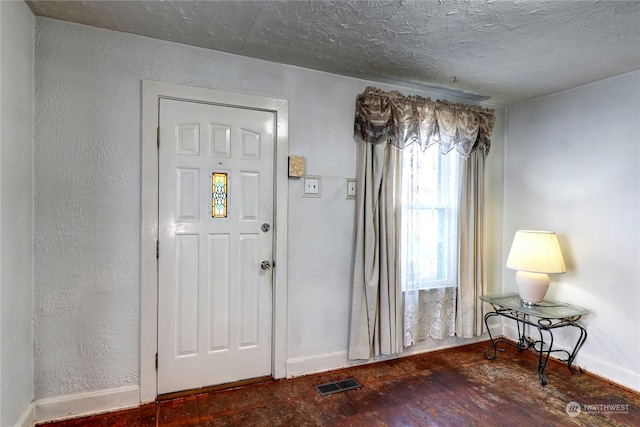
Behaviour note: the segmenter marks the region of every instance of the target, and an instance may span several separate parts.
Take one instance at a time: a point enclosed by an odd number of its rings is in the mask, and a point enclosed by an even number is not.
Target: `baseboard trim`
[[[350,362],[349,364],[347,351],[338,351],[340,352],[326,353],[326,354],[290,359],[287,361],[286,376],[288,378],[296,377],[304,375],[313,374],[343,368],[354,365]]]
[[[40,422],[71,418],[105,412],[124,409],[140,405],[140,389],[138,385],[73,394],[50,398],[40,399],[35,402],[35,421]]]
[[[594,358],[587,354],[583,354],[580,352],[577,357],[578,365],[582,367],[584,371],[603,380],[638,393],[640,390],[640,374],[637,372],[633,372],[610,364],[604,361]]]
[[[455,337],[450,337],[444,340],[425,340],[418,343],[414,347],[404,349],[403,353],[397,355],[381,356],[368,360],[349,360],[347,351],[341,351],[312,356],[289,359],[286,366],[286,377],[291,378],[361,365],[379,362],[431,352],[462,346],[488,340],[489,336],[485,333],[477,337],[464,339]],[[489,326],[494,337],[503,335],[503,328],[501,324],[491,324]]]
[[[35,405],[32,401],[25,409],[22,415],[18,420],[15,425],[15,427],[32,427],[35,422]]]

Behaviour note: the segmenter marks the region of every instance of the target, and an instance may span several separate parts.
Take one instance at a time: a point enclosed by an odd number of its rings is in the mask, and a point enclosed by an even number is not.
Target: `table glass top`
[[[541,305],[528,307],[522,305],[522,301],[518,294],[484,295],[480,297],[481,300],[496,306],[517,311],[517,312],[547,319],[563,319],[590,314],[588,310],[574,305],[547,300],[543,300]]]

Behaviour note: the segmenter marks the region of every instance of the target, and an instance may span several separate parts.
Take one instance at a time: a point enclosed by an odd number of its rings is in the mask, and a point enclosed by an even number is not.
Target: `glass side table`
[[[499,351],[504,351],[504,348],[499,348],[497,344],[501,342],[518,347],[519,351],[530,350],[538,356],[538,375],[541,385],[546,385],[548,379],[544,373],[550,354],[558,352],[567,354],[567,358],[558,360],[567,363],[568,368],[572,374],[583,373],[581,368],[574,368],[572,364],[579,350],[587,339],[587,331],[577,323],[582,316],[588,315],[589,311],[581,307],[553,301],[545,300],[538,306],[523,306],[522,301],[518,294],[501,294],[499,295],[484,295],[479,298],[490,304],[494,310],[485,314],[484,319],[493,349],[491,354],[489,349],[485,349],[484,356],[488,359],[494,359]],[[502,337],[493,338],[488,325],[488,320],[495,315],[515,320],[518,328],[518,342],[514,343]],[[553,329],[571,327],[577,328],[580,332],[578,339],[571,352],[561,349],[553,349]],[[537,329],[540,339],[536,340],[526,335],[525,330],[526,324]],[[546,342],[543,331],[549,336]]]

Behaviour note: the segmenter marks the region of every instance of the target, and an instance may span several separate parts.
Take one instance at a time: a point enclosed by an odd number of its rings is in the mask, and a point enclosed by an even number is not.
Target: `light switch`
[[[308,194],[318,194],[319,190],[319,188],[318,179],[308,178],[306,179],[305,180],[305,193]]]
[[[353,178],[348,178],[347,181],[347,199],[355,199],[356,197],[356,180]]]
[[[303,179],[303,189],[302,187],[303,193],[303,197],[321,197],[321,177],[317,176],[304,176]]]

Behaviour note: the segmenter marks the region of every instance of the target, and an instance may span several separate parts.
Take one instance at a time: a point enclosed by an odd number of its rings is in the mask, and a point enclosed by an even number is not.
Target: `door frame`
[[[272,357],[272,376],[277,379],[286,377],[287,322],[288,222],[288,100],[256,96],[147,80],[142,80],[141,212],[141,237],[140,347],[140,359],[139,374],[141,403],[154,402],[157,397],[157,381],[156,358],[158,346],[158,266],[156,252],[159,225],[158,214],[158,164],[157,131],[159,124],[159,99],[166,98],[275,112],[276,122],[275,136],[274,195],[273,314]]]

